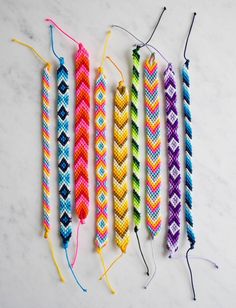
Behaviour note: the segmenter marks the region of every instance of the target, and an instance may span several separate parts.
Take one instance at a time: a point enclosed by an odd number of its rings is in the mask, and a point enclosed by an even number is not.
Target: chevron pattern
[[[185,216],[187,228],[187,236],[190,243],[191,248],[194,248],[195,242],[195,236],[193,228],[192,205],[192,126],[191,121],[192,119],[190,105],[191,101],[190,100],[190,89],[189,66],[189,60],[187,60],[183,66],[182,70],[183,88],[183,99],[184,109],[185,143]]]
[[[127,180],[128,164],[127,160],[128,154],[128,107],[129,97],[127,89],[125,86],[123,81],[120,81],[115,94],[114,105],[114,138],[113,157],[113,182],[114,204],[114,216],[115,236],[115,240],[118,247],[125,253],[130,239],[129,227],[128,206],[128,198],[127,194],[128,188],[128,178]]]
[[[107,170],[106,157],[107,153],[106,132],[106,86],[107,82],[106,77],[103,72],[101,66],[98,71],[95,87],[95,129],[96,133],[95,140],[96,166],[96,237],[95,242],[97,249],[101,249],[107,245],[108,241],[108,231],[107,194]]]
[[[168,162],[169,184],[169,213],[168,226],[167,243],[167,247],[171,255],[178,250],[179,239],[180,233],[180,221],[181,199],[180,183],[181,179],[180,172],[180,165],[179,156],[180,150],[179,146],[178,125],[178,112],[176,106],[177,100],[176,91],[176,87],[175,74],[170,63],[167,68],[164,72],[164,85],[165,89],[166,111],[167,143],[168,141]]]
[[[58,97],[57,107],[58,121],[58,128],[57,126],[58,134],[58,171],[59,183],[60,223],[60,232],[62,239],[64,248],[67,248],[72,233],[71,220],[71,186],[69,156],[70,158],[69,137],[69,127],[68,110],[69,102],[68,71],[66,67],[61,63],[57,71]]]
[[[152,237],[156,236],[160,230],[161,224],[160,207],[161,199],[160,194],[161,182],[160,165],[161,161],[160,156],[160,143],[161,145],[160,130],[159,100],[158,89],[159,83],[157,73],[158,75],[158,65],[153,54],[144,62],[144,90],[145,102],[146,116],[145,120],[146,132],[146,168],[147,166],[146,175],[146,215],[147,226]]]
[[[49,115],[50,103],[49,99],[50,83],[49,74],[50,66],[48,63],[43,70],[42,81],[42,129],[43,161],[43,180],[42,184],[43,202],[43,223],[45,230],[45,238],[51,229],[50,220],[50,214],[51,210],[50,203],[50,160],[51,156],[50,151],[50,130],[49,132],[50,119]]]
[[[140,72],[139,74],[140,68],[140,58],[139,49],[138,47],[133,50],[132,58],[133,62],[132,80],[131,97],[131,123],[132,145],[132,189],[133,211],[134,223],[137,230],[139,228],[141,220],[140,197],[140,163],[139,159],[140,155],[139,146],[139,132],[138,109],[139,103],[138,96],[139,86]]]
[[[75,119],[75,134],[74,157],[74,170],[75,192],[75,207],[76,213],[82,224],[86,218],[88,214],[89,207],[88,176],[88,158],[89,136],[89,121],[90,99],[90,92],[89,69],[89,56],[87,50],[80,43],[80,47],[76,55],[75,61],[76,69],[75,73],[76,83],[76,96]]]

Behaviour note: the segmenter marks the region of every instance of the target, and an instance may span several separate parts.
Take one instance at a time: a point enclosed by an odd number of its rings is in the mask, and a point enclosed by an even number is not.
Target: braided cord
[[[95,128],[96,132],[95,141],[96,165],[96,237],[95,242],[97,249],[100,249],[107,245],[108,239],[108,224],[107,201],[107,170],[106,157],[107,153],[106,134],[106,111],[105,107],[106,103],[106,85],[107,83],[106,76],[103,74],[101,66],[98,70],[98,73],[95,86]]]
[[[179,146],[178,125],[178,112],[176,106],[177,100],[176,91],[176,87],[175,74],[170,63],[167,68],[164,72],[164,85],[165,89],[166,109],[167,143],[168,141],[168,162],[169,184],[168,190],[169,204],[168,232],[167,237],[167,247],[170,251],[171,255],[178,250],[179,239],[180,233],[180,221],[181,199],[180,183],[181,179],[180,172],[180,165],[179,156],[180,150]]]
[[[184,115],[185,137],[185,215],[187,230],[187,236],[190,243],[191,248],[193,248],[195,244],[195,236],[193,228],[192,205],[192,131],[191,118],[192,120],[190,105],[190,89],[189,66],[189,61],[187,60],[184,65],[182,69],[183,89],[183,93]]]
[[[139,74],[140,68],[140,58],[139,49],[137,48],[133,50],[132,58],[133,62],[132,78],[131,99],[131,123],[132,145],[132,183],[133,215],[135,227],[138,229],[140,225],[141,220],[140,197],[140,163],[139,159],[140,155],[139,150],[139,131],[138,112],[138,108],[139,102],[138,97],[140,73]]]
[[[80,43],[80,48],[76,54],[75,61],[76,68],[75,72],[76,84],[76,95],[75,118],[75,134],[74,157],[74,170],[75,192],[75,209],[78,217],[83,224],[88,214],[89,207],[88,178],[88,158],[89,136],[89,120],[90,98],[89,64],[89,56],[87,50]]]
[[[45,230],[45,238],[51,229],[50,220],[51,207],[50,206],[50,160],[51,156],[50,151],[50,133],[49,128],[50,122],[49,111],[50,107],[49,94],[50,89],[49,68],[48,63],[43,70],[42,81],[42,129],[43,161],[43,180],[42,184],[43,202],[43,223]]]
[[[146,216],[147,226],[152,237],[156,236],[160,230],[161,224],[160,207],[161,199],[160,192],[161,182],[160,165],[161,161],[160,156],[160,146],[161,142],[160,133],[159,99],[158,90],[159,83],[157,73],[158,75],[158,65],[152,54],[144,63],[144,87],[145,103],[146,115],[145,119],[146,133],[146,164],[147,168],[146,181]]]
[[[113,164],[113,182],[114,204],[114,216],[115,238],[116,243],[119,248],[125,253],[130,239],[129,227],[128,206],[128,195],[127,197],[128,183],[127,174],[128,168],[128,164],[127,160],[128,156],[128,107],[129,97],[127,89],[125,86],[123,81],[120,81],[115,94],[114,105],[114,142],[113,153],[114,157]]]
[[[69,137],[69,122],[68,115],[69,117],[68,108],[69,104],[68,77],[68,71],[66,67],[61,63],[57,71],[58,97],[57,109],[58,117],[58,167],[59,187],[60,221],[60,232],[62,239],[64,248],[67,248],[72,233],[71,220],[71,199],[70,192],[71,186],[70,171],[69,156],[70,158]]]

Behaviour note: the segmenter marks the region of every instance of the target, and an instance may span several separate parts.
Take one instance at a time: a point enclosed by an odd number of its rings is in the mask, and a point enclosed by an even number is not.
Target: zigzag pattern
[[[59,183],[60,223],[60,232],[63,242],[64,247],[67,248],[72,233],[71,220],[71,199],[70,192],[71,186],[70,171],[69,156],[70,158],[69,137],[69,127],[68,110],[69,102],[68,71],[66,67],[61,63],[57,71],[58,97],[57,107],[58,121],[58,128],[57,126],[58,134],[58,171]]]
[[[106,103],[106,86],[107,82],[106,77],[103,73],[101,66],[98,70],[98,73],[95,86],[95,128],[96,132],[95,141],[96,165],[96,236],[95,243],[97,248],[100,249],[107,245],[108,239],[108,224],[107,201],[107,171],[106,156],[107,152],[106,133],[106,111],[105,107]]]
[[[46,238],[48,233],[51,229],[50,220],[50,214],[51,210],[50,203],[50,160],[51,156],[50,151],[50,133],[49,129],[50,121],[49,113],[50,105],[49,97],[50,85],[49,74],[50,66],[48,63],[43,70],[42,81],[42,129],[43,161],[43,179],[42,183],[43,205],[43,223],[45,230],[45,236]]]
[[[146,132],[146,165],[147,169],[146,180],[146,214],[147,226],[153,238],[158,234],[161,226],[160,205],[161,201],[160,192],[161,181],[160,166],[161,161],[160,156],[160,146],[161,142],[160,137],[160,129],[159,102],[158,89],[159,83],[157,75],[158,73],[158,66],[153,54],[144,62],[144,86],[145,102],[146,116],[145,120]]]
[[[192,119],[190,105],[190,91],[189,86],[190,88],[189,67],[189,60],[187,60],[184,65],[182,69],[183,89],[183,95],[184,113],[185,135],[185,216],[187,228],[187,236],[189,241],[192,248],[194,248],[195,242],[195,236],[193,228],[192,205],[192,128],[191,121]]]
[[[82,224],[86,218],[88,214],[89,207],[88,176],[88,158],[89,136],[89,121],[90,99],[90,92],[89,69],[89,56],[87,50],[80,43],[80,47],[76,55],[75,61],[76,67],[75,75],[76,81],[76,96],[75,119],[75,134],[74,157],[74,170],[75,192],[75,207],[76,213]]]
[[[180,233],[180,221],[181,199],[180,182],[181,178],[180,173],[180,165],[179,156],[180,150],[179,146],[178,125],[178,114],[176,106],[177,98],[176,93],[176,89],[175,74],[170,63],[167,68],[164,72],[164,85],[165,89],[166,109],[166,123],[167,131],[168,153],[168,161],[169,183],[169,213],[168,226],[167,243],[167,247],[172,255],[178,248],[178,244]]]
[[[132,145],[132,191],[133,207],[133,211],[134,223],[137,230],[138,230],[141,221],[140,200],[140,163],[139,158],[140,154],[139,153],[139,131],[138,112],[138,108],[139,102],[138,98],[139,82],[140,58],[139,49],[138,47],[133,50],[133,56],[132,54],[133,62],[132,80],[131,99],[131,123]]]
[[[128,188],[128,178],[127,180],[128,164],[127,160],[128,154],[128,107],[129,97],[127,89],[125,86],[123,81],[120,81],[115,94],[114,105],[114,128],[113,167],[113,182],[114,204],[114,216],[115,236],[115,240],[118,247],[125,253],[130,239],[129,227],[128,206],[128,198],[127,194]]]

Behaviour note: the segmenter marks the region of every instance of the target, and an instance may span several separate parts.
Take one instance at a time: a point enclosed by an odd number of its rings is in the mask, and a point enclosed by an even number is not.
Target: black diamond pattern
[[[59,192],[61,196],[62,196],[64,200],[66,200],[68,196],[70,193],[70,192],[66,185],[64,184],[61,188]]]
[[[64,121],[66,117],[69,113],[68,112],[63,105],[58,112],[58,116],[60,116],[60,118]]]
[[[66,212],[64,212],[60,219],[60,221],[66,228],[68,226],[71,221],[71,219]]]
[[[66,90],[67,92],[68,86],[63,79],[62,82],[59,84],[58,89],[62,94],[65,94]]]
[[[58,165],[60,169],[64,172],[66,172],[67,168],[68,170],[69,164],[64,157],[59,164],[60,165]]]
[[[62,132],[58,139],[58,140],[61,144],[61,145],[65,146],[67,143],[69,139],[67,135],[66,136],[65,132]]]

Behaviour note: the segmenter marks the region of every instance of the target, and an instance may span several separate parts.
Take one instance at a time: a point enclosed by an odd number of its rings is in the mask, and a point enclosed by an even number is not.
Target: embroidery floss
[[[114,205],[114,216],[115,238],[115,242],[121,251],[121,255],[113,261],[106,271],[103,274],[100,278],[101,279],[122,256],[126,252],[130,239],[128,209],[128,198],[127,194],[128,186],[128,181],[127,177],[128,165],[127,159],[128,153],[128,106],[129,98],[128,91],[125,85],[123,74],[119,68],[111,58],[107,57],[108,60],[114,65],[121,75],[121,80],[118,85],[115,95],[114,102],[114,123],[113,160],[113,183]]]
[[[57,129],[58,131],[58,177],[59,197],[60,219],[60,231],[68,265],[75,280],[79,287],[85,292],[87,291],[80,283],[74,272],[69,260],[68,253],[68,246],[72,233],[71,220],[72,222],[71,195],[71,181],[70,164],[69,131],[69,114],[68,110],[69,102],[68,71],[64,63],[64,58],[58,56],[54,49],[53,34],[53,26],[50,24],[51,44],[52,50],[54,55],[59,61],[59,67],[57,71],[58,99],[57,105],[58,123]]]
[[[43,208],[43,223],[45,231],[44,238],[48,239],[49,247],[51,252],[52,258],[57,270],[61,281],[65,282],[64,277],[56,260],[53,245],[50,236],[51,229],[50,216],[51,211],[50,196],[50,160],[51,158],[50,147],[50,99],[49,94],[51,86],[50,85],[50,76],[51,64],[46,60],[31,46],[16,39],[11,40],[32,50],[35,55],[45,64],[42,74],[42,157],[42,186]]]
[[[100,256],[104,272],[107,270],[103,256],[103,249],[108,243],[108,209],[107,186],[107,168],[106,157],[107,153],[106,134],[106,94],[107,80],[106,76],[104,72],[104,65],[106,57],[106,52],[108,44],[108,41],[111,35],[111,31],[108,31],[105,42],[101,66],[97,69],[97,75],[95,85],[95,128],[96,134],[95,138],[96,168],[95,166],[96,172],[96,237],[95,241],[96,251]],[[107,273],[105,277],[106,282],[112,294],[115,294],[115,290],[111,286]]]
[[[164,72],[164,85],[165,89],[166,111],[166,119],[168,151],[168,161],[169,183],[169,213],[168,226],[167,243],[167,247],[170,253],[171,258],[178,249],[179,240],[180,232],[180,221],[181,201],[180,180],[181,182],[180,170],[180,166],[179,155],[180,151],[179,147],[178,124],[178,112],[176,106],[177,101],[176,88],[175,74],[171,64],[169,64],[167,68]]]
[[[75,134],[74,157],[74,168],[75,200],[75,208],[77,216],[79,220],[77,228],[76,243],[76,250],[72,265],[73,268],[76,263],[78,255],[79,238],[79,232],[80,224],[84,224],[89,211],[89,196],[88,189],[89,185],[88,176],[88,158],[89,136],[89,123],[90,101],[90,91],[89,68],[89,55],[83,44],[77,41],[64,31],[51,19],[47,18],[46,21],[48,21],[52,24],[61,32],[66,36],[77,44],[78,49],[75,55],[75,72],[76,90],[75,97],[76,95],[75,114]]]

